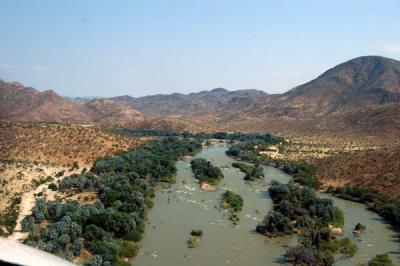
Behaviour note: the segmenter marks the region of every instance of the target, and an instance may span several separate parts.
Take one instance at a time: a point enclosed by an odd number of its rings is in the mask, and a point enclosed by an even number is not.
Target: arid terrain
[[[318,161],[318,167],[317,176],[322,182],[325,188],[331,185],[335,187],[339,186],[350,185],[374,189],[394,199],[400,199],[400,188],[398,185],[399,180],[400,158],[400,151],[398,146],[397,148],[356,151],[348,152],[343,154],[337,155]]]
[[[0,212],[3,217],[16,215],[20,214],[18,219],[19,223],[25,215],[29,214],[30,210],[34,203],[34,195],[41,192],[48,196],[53,192],[46,187],[51,183],[73,173],[79,173],[84,169],[90,169],[95,159],[121,151],[133,149],[147,142],[150,138],[135,138],[113,134],[107,131],[91,126],[74,124],[27,122],[0,122],[0,129],[1,134],[0,143],[0,180],[1,184],[0,197]],[[2,219],[2,232],[7,232],[5,225],[6,221]],[[19,199],[14,204],[15,199]]]
[[[118,127],[197,132],[229,131],[256,132],[270,132],[286,138],[289,144],[266,151],[265,155],[279,159],[310,162],[318,168],[317,176],[325,185],[342,186],[348,184],[374,188],[394,198],[400,198],[400,190],[395,184],[399,181],[400,97],[400,61],[377,56],[364,56],[347,61],[326,71],[313,80],[281,94],[270,94],[257,90],[230,91],[220,88],[188,94],[175,93],[167,95],[162,94],[135,98],[128,95],[101,99],[80,98],[70,99],[62,97],[52,91],[41,92],[18,83],[0,81],[1,124],[0,157],[3,162],[2,182],[10,181],[1,193],[7,193],[7,201],[19,193],[32,189],[31,180],[43,179],[63,170],[67,171],[73,166],[79,169],[88,168],[97,157],[136,147],[144,141],[110,133],[101,129]]]
[[[374,143],[395,141],[400,138],[400,61],[378,56],[364,56],[347,61],[329,69],[311,81],[293,88],[282,94],[268,94],[259,90],[247,90],[229,91],[223,88],[187,94],[173,93],[134,98],[128,95],[101,99],[88,99],[80,98],[73,100],[59,96],[53,91],[40,92],[16,82],[8,82],[0,81],[0,94],[1,112],[0,119],[18,121],[59,121],[97,124],[107,127],[118,126],[135,128],[146,127],[164,129],[185,130],[197,132],[218,130],[231,131],[249,131],[270,132],[280,135],[302,137],[309,135],[348,140],[367,140]]]
[[[1,160],[24,160],[62,164],[70,164],[76,162],[80,165],[90,164],[97,158],[116,152],[133,148],[141,144],[142,140],[135,139],[110,133],[90,125],[73,124],[51,123],[9,122],[0,122],[0,129],[2,135],[0,142]]]
[[[317,179],[322,182],[322,190],[326,190],[329,186],[338,187],[343,187],[347,185],[368,188],[372,188],[394,199],[400,199],[400,188],[396,185],[399,179],[400,159],[400,146],[398,142],[394,142],[389,144],[375,143],[368,140],[350,140],[316,137],[299,137],[287,138],[288,142],[282,145],[273,145],[266,151],[260,151],[260,154],[273,158],[297,162],[303,162],[315,166]]]

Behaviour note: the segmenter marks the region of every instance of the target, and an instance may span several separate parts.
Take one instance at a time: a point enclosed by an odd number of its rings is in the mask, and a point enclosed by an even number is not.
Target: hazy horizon
[[[231,91],[242,89],[256,89],[271,93],[281,93],[313,79],[331,67],[356,57],[367,55],[379,55],[395,59],[400,59],[400,23],[396,10],[400,10],[400,1],[336,1],[332,3],[313,1],[189,1],[148,1],[144,2],[118,1],[57,1],[47,0],[29,1],[25,0],[17,1],[4,0],[0,2],[3,13],[0,19],[0,79],[7,81],[17,81],[40,90],[53,90],[62,95],[70,97],[87,97],[93,95],[100,97],[127,95],[138,97],[147,95],[196,92],[222,87]]]

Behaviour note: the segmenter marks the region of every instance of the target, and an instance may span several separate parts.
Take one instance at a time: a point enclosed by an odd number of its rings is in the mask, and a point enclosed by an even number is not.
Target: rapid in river
[[[296,236],[269,238],[256,233],[254,229],[272,207],[272,202],[268,193],[268,183],[274,179],[282,183],[287,183],[292,177],[280,170],[264,165],[265,180],[248,183],[243,180],[244,173],[230,165],[236,161],[226,155],[227,146],[223,144],[216,144],[210,147],[206,147],[195,157],[201,157],[211,161],[216,166],[221,168],[225,176],[219,185],[217,191],[211,192],[201,190],[197,181],[193,176],[189,161],[180,161],[176,163],[177,168],[176,183],[167,189],[159,189],[156,194],[154,207],[150,210],[140,254],[130,262],[136,266],[150,266],[154,265],[167,266],[240,265],[281,265],[286,263],[283,256],[289,245],[294,245],[298,242]],[[345,215],[345,221],[344,232],[358,245],[358,252],[353,258],[339,259],[334,265],[357,265],[365,262],[377,254],[388,253],[396,265],[400,265],[400,258],[398,236],[378,215],[367,210],[364,205],[340,199],[323,194],[319,196],[332,198],[337,206],[342,209]],[[226,211],[219,208],[221,194],[227,189],[240,194],[244,201],[243,210],[239,212],[240,222],[235,226],[230,222]],[[192,249],[188,248],[186,242],[189,238],[191,230],[196,228],[203,230],[203,237],[198,247]],[[366,225],[366,232],[359,237],[352,236],[351,229],[359,222]]]

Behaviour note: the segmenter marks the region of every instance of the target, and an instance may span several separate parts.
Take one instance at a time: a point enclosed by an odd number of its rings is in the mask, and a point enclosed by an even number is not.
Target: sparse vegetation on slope
[[[398,185],[399,180],[400,158],[400,150],[396,147],[392,148],[376,149],[349,152],[319,160],[314,163],[318,165],[316,176],[319,180],[326,183],[325,188],[330,185],[337,186],[348,186],[369,188],[373,187],[378,192],[383,193],[391,198],[400,200],[400,189]]]
[[[93,127],[80,125],[52,123],[0,122],[0,130],[2,133],[2,138],[0,138],[0,159],[5,160],[13,160],[36,161],[47,163],[67,164],[76,162],[80,164],[91,164],[96,158],[108,155],[118,151],[122,151],[137,147],[146,141],[146,139],[132,138],[111,133]]]

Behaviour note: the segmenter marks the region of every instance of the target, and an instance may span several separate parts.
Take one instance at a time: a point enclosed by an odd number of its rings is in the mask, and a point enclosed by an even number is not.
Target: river
[[[221,182],[217,191],[213,192],[202,191],[199,186],[191,171],[189,162],[182,161],[176,162],[177,170],[176,183],[170,188],[157,190],[154,207],[150,210],[144,238],[141,242],[142,247],[139,255],[131,261],[134,266],[150,266],[154,265],[169,266],[238,265],[280,265],[285,264],[284,253],[288,246],[297,244],[297,238],[293,236],[270,238],[257,234],[254,230],[257,225],[272,207],[272,202],[268,194],[268,183],[274,179],[286,184],[292,177],[280,170],[264,165],[265,180],[261,181],[246,183],[243,179],[244,174],[231,166],[233,159],[225,155],[227,147],[222,144],[216,144],[210,147],[206,147],[195,157],[201,157],[211,161],[222,169],[225,177]],[[367,210],[364,205],[336,198],[325,194],[320,195],[334,199],[336,205],[344,211],[345,217],[345,235],[351,237],[358,246],[358,251],[354,258],[339,260],[334,265],[357,265],[365,262],[377,254],[389,252],[392,259],[396,265],[400,265],[400,258],[398,237],[382,219],[376,214]],[[227,189],[236,192],[241,195],[244,201],[244,209],[239,213],[240,221],[237,226],[233,226],[226,215],[226,211],[219,208],[220,196]],[[186,242],[189,238],[191,230],[199,228],[204,232],[200,245],[192,250],[188,248]],[[351,230],[358,221],[368,226],[366,231],[360,238],[352,237]]]

